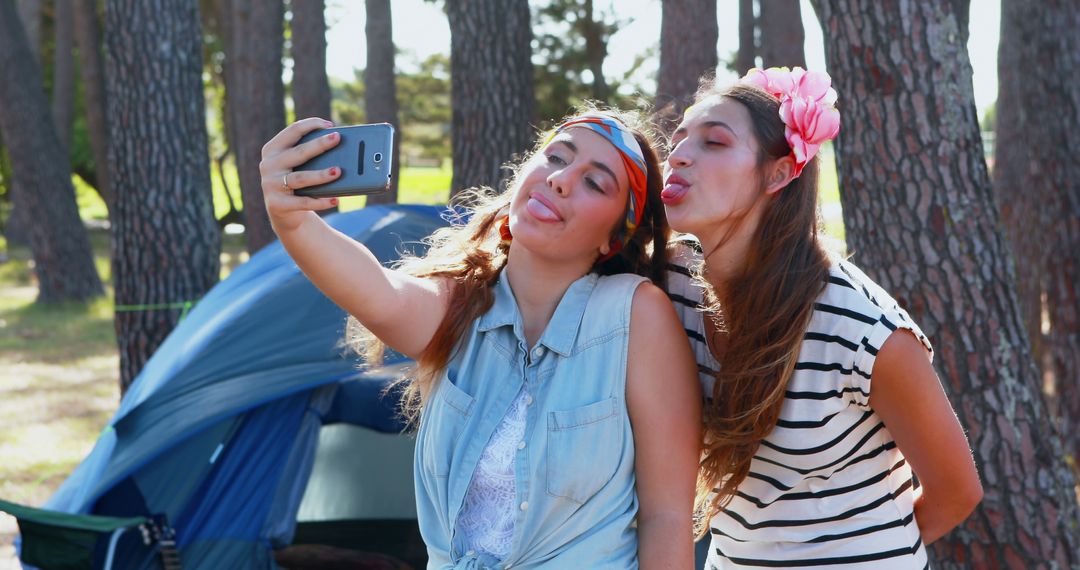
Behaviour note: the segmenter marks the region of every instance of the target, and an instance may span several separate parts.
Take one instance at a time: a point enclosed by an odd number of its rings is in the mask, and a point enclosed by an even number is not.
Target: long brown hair
[[[533,149],[513,167],[514,173],[507,192],[499,194],[485,187],[460,193],[454,204],[462,214],[448,227],[439,229],[428,239],[429,249],[423,257],[407,256],[395,264],[396,269],[417,277],[446,278],[453,283],[445,316],[413,369],[394,386],[403,387],[402,413],[412,425],[417,420],[427,397],[450,360],[459,341],[475,320],[489,310],[494,301],[493,287],[507,261],[509,246],[500,239],[499,225],[506,218],[513,193],[518,190],[520,177],[527,164],[543,147],[546,136],[540,135]],[[655,135],[644,118],[638,113],[603,108],[602,113],[615,117],[630,129],[642,149],[646,165],[647,198],[641,222],[629,241],[611,258],[594,264],[592,271],[601,275],[636,272],[662,287],[667,261],[667,242],[670,232],[660,197],[662,178],[659,159],[654,148]],[[346,335],[348,344],[363,356],[367,367],[381,364],[386,348],[385,344],[363,327],[354,317],[350,317]],[[596,107],[586,107],[572,116],[598,111]]]
[[[775,194],[760,197],[767,201],[741,271],[725,285],[725,296],[720,300],[706,281],[707,319],[722,315],[730,338],[714,383],[712,403],[704,412],[705,444],[698,485],[697,505],[705,523],[735,495],[738,487],[749,473],[751,461],[761,442],[777,424],[788,381],[792,375],[817,298],[823,289],[828,275],[828,257],[819,240],[817,193],[818,159],[814,158],[805,166],[801,175]],[[720,90],[710,80],[703,83],[694,100],[719,96],[738,102],[748,110],[759,149],[757,164],[762,185],[765,165],[791,153],[780,116],[778,100],[759,88],[739,83]]]

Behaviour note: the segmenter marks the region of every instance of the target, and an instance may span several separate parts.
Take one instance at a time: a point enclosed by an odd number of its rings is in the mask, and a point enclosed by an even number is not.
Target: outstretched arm
[[[701,418],[702,401],[695,361],[685,332],[668,298],[659,288],[647,283],[638,287],[634,298],[631,319],[627,387],[628,406],[634,435],[636,460],[635,465],[640,507],[638,521],[640,567],[644,570],[663,568],[680,569],[691,568],[694,562],[693,547],[692,513],[701,446]]]
[[[383,267],[366,247],[329,226],[314,212],[336,206],[336,199],[296,196],[282,184],[287,173],[289,188],[302,188],[328,182],[340,176],[340,169],[333,168],[316,171],[291,172],[295,167],[340,143],[340,135],[333,133],[296,145],[303,135],[331,124],[323,119],[311,118],[295,122],[280,132],[263,147],[260,168],[263,194],[271,223],[281,242],[303,272],[324,294],[355,317],[386,344],[409,357],[417,358],[433,336],[446,312],[447,282],[418,278]]]
[[[915,516],[924,544],[931,544],[964,520],[981,500],[983,491],[966,437],[934,371],[926,350],[912,334],[901,329],[892,333],[879,350],[872,372],[870,407],[880,416],[921,483],[915,497]]]

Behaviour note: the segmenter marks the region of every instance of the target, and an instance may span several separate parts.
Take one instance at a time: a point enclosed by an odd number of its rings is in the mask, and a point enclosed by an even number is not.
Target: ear
[[[795,167],[794,158],[790,155],[775,160],[767,172],[765,193],[770,195],[775,194],[788,185],[794,177]]]

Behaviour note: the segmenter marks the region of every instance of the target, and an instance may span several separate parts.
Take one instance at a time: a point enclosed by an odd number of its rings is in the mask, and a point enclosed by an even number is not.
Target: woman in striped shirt
[[[851,263],[828,255],[819,242],[816,205],[817,147],[835,136],[840,124],[828,75],[795,69],[752,70],[743,81],[724,89],[705,83],[672,137],[663,193],[671,228],[689,235],[675,244],[671,257],[668,290],[694,346],[706,399],[706,440],[699,496],[711,542],[706,568],[926,568],[926,546],[961,522],[981,499],[982,491],[966,438],[931,366],[932,350],[926,337],[892,298]]]

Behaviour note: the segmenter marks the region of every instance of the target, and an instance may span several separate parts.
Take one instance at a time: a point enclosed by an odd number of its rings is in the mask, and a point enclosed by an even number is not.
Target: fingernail
[[[330,121],[324,121],[324,126],[327,128],[333,127],[333,123]]]
[[[330,202],[331,202],[331,205],[336,206],[338,205],[338,199],[336,198],[332,198]]]
[[[338,168],[337,167],[334,167],[330,168],[330,175],[333,176],[337,176],[339,172]]]
[[[328,138],[331,140],[337,140],[339,136],[340,135],[336,132],[328,134]]]

